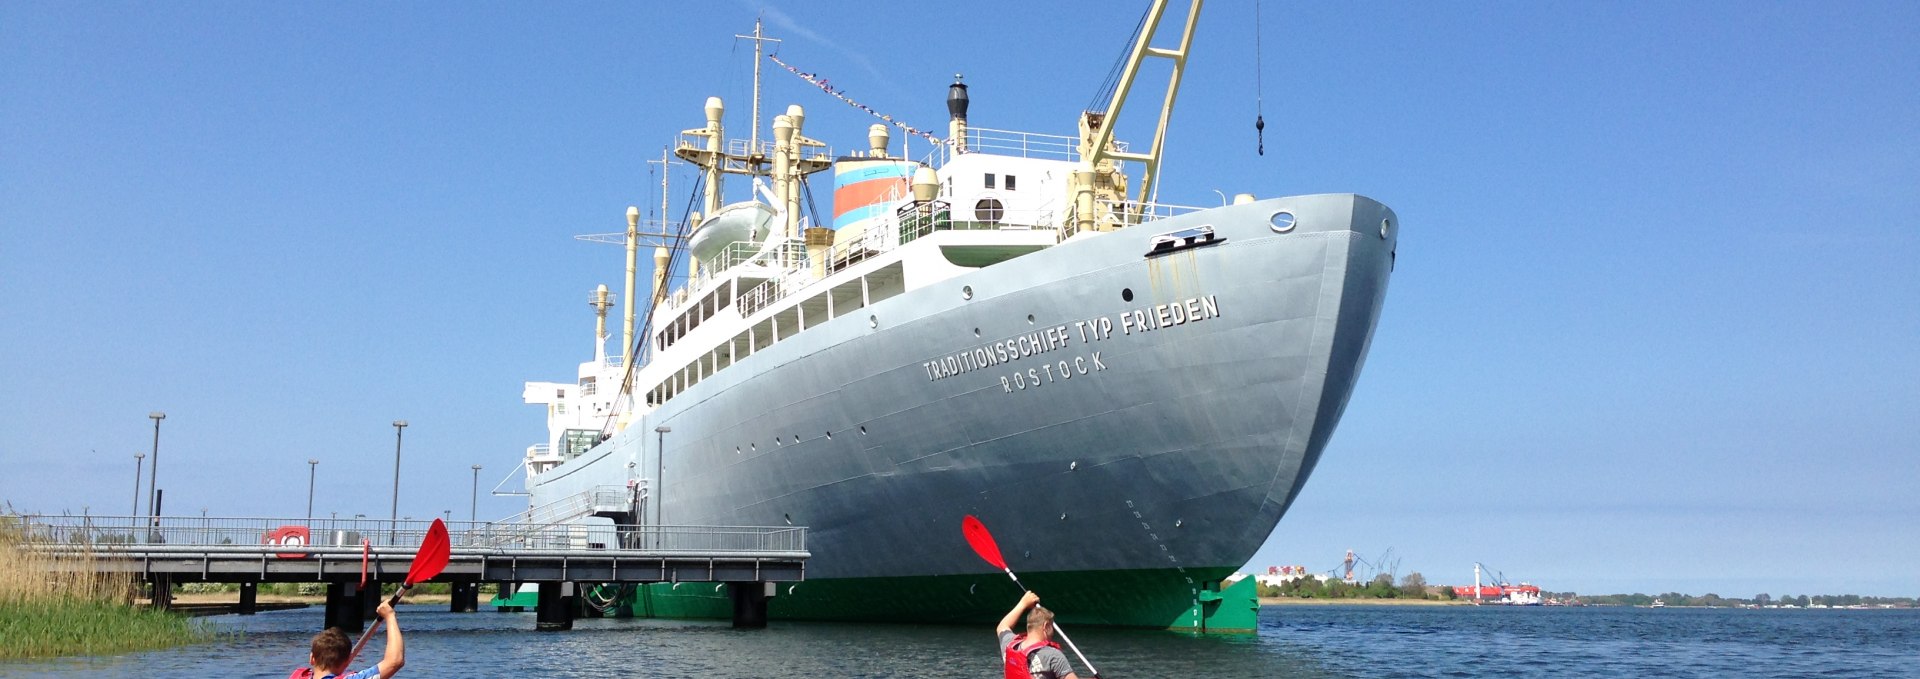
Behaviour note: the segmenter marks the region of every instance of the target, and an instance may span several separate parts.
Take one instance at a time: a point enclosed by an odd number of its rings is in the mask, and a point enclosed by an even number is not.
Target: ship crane
[[[1152,43],[1167,8],[1167,0],[1155,0],[1144,17],[1135,45],[1122,68],[1110,101],[1104,109],[1083,111],[1079,123],[1081,166],[1070,176],[1069,187],[1073,208],[1072,227],[1075,232],[1118,227],[1142,219],[1146,209],[1123,209],[1116,215],[1113,207],[1127,203],[1126,177],[1119,172],[1120,161],[1140,162],[1144,165],[1134,206],[1145,206],[1153,203],[1167,128],[1176,98],[1203,0],[1192,0],[1178,45],[1174,48],[1154,47]],[[1151,145],[1145,153],[1120,150],[1114,142],[1115,132],[1143,61],[1149,57],[1170,59],[1172,66]]]

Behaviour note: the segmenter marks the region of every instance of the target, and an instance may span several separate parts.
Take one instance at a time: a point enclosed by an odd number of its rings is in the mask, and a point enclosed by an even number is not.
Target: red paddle
[[[975,553],[991,565],[1004,571],[1023,592],[1028,590],[1007,565],[994,539],[982,522],[972,515],[968,515],[963,518],[963,535]],[[1101,675],[1056,622],[1053,626],[1055,631],[1088,669],[1095,679],[1099,679]]]
[[[435,519],[427,532],[402,585],[386,603],[390,606],[395,605],[414,585],[437,576],[446,566],[450,557],[450,540],[442,519]],[[364,647],[378,627],[369,626],[354,647],[343,666],[350,668],[352,661]]]

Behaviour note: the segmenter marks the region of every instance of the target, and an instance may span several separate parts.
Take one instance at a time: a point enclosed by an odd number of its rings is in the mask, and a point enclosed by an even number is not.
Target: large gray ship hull
[[[535,479],[535,504],[665,468],[653,492],[662,523],[693,525],[802,525],[810,527],[807,580],[774,600],[775,617],[893,620],[976,620],[994,618],[1011,604],[1005,577],[975,556],[959,531],[963,515],[978,515],[992,530],[1012,567],[1030,582],[1047,582],[1045,595],[1064,620],[1140,626],[1174,626],[1221,577],[1246,563],[1295,499],[1335,429],[1365,358],[1394,260],[1398,221],[1385,205],[1350,193],[1281,198],[1204,210],[1068,242],[904,293],[786,337],[692,386],[588,453]],[[1210,225],[1215,241],[1147,257],[1156,236]],[[646,612],[694,611],[649,599]],[[661,425],[669,427],[663,462],[654,458]]]

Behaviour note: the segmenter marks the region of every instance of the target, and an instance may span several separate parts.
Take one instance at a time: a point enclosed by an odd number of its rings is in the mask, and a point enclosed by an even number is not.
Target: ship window
[[[566,407],[564,403],[559,403],[555,405],[556,410],[556,414],[561,415],[566,414]]]
[[[1016,190],[1016,177],[1012,175],[1005,175],[1004,188],[1009,191]]]
[[[984,188],[991,189],[995,188],[995,175],[991,173],[984,174]]]
[[[989,198],[978,201],[975,208],[976,219],[983,222],[994,223],[999,222],[1004,213],[1004,208],[1001,202],[996,199]]]

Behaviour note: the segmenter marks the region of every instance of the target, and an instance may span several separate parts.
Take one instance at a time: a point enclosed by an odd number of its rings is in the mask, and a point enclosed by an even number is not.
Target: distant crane
[[[1397,568],[1400,560],[1393,556],[1394,548],[1390,547],[1372,562],[1359,555],[1352,549],[1347,550],[1341,565],[1329,571],[1330,576],[1336,575],[1349,584],[1359,583],[1355,576],[1356,564],[1363,567],[1362,572],[1369,580],[1380,574],[1387,574],[1391,578],[1397,580]]]

